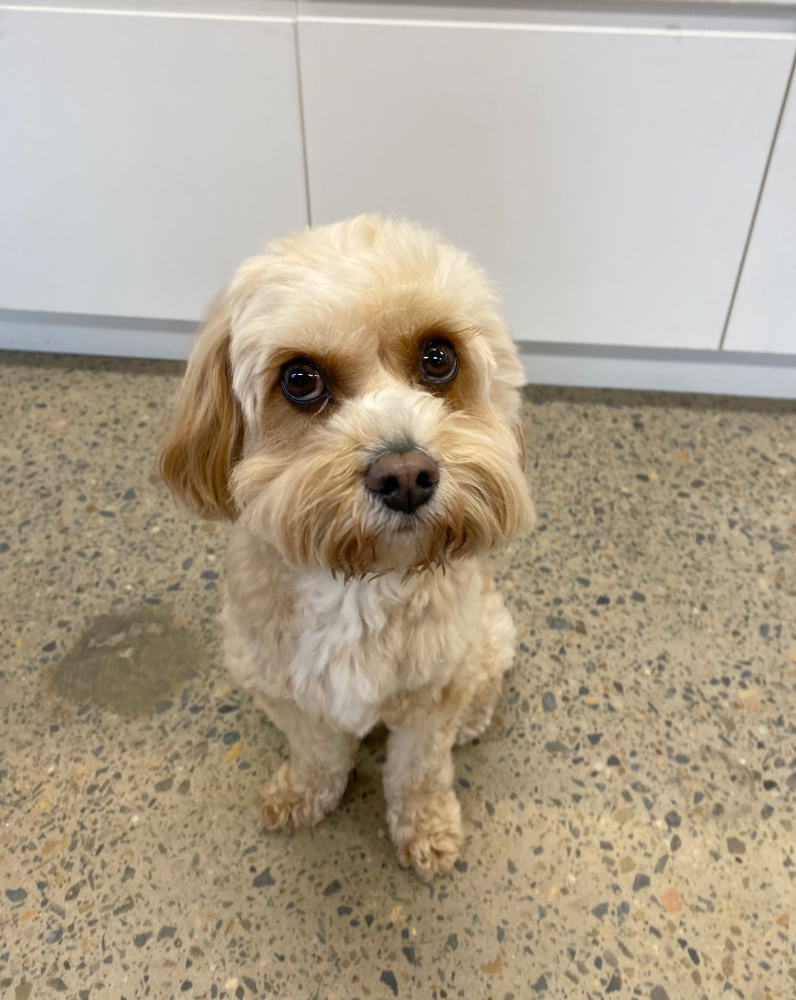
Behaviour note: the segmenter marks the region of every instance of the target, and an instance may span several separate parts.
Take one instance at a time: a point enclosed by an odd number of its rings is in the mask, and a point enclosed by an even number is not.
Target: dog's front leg
[[[460,805],[453,789],[454,769],[452,754],[462,707],[454,691],[446,690],[439,699],[423,692],[403,697],[383,715],[390,730],[384,780],[388,824],[401,863],[412,866],[423,879],[430,880],[433,876],[450,870],[458,856],[462,838]]]
[[[274,701],[258,698],[257,703],[288,739],[290,748],[289,756],[269,779],[259,797],[259,802],[263,825],[268,829],[292,830],[299,826],[314,825],[335,808],[346,786],[348,775],[353,766],[358,740],[354,735],[340,730],[319,719],[308,716],[295,703],[285,700]]]

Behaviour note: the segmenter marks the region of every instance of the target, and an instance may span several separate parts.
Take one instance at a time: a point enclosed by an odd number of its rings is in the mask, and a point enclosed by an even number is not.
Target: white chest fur
[[[379,721],[384,702],[396,694],[430,685],[441,690],[456,670],[467,669],[469,648],[481,629],[481,568],[473,560],[461,560],[443,570],[429,570],[406,579],[399,573],[346,582],[325,571],[303,572],[285,568],[274,553],[243,532],[236,532],[230,543],[228,593],[225,608],[225,655],[230,672],[243,689],[268,700],[291,699],[312,717],[326,719],[361,736]]]
[[[345,728],[363,734],[378,721],[378,704],[392,693],[397,684],[396,663],[390,654],[387,627],[395,611],[412,599],[411,587],[396,574],[389,574],[375,579],[343,581],[326,572],[308,573],[299,586],[303,623],[296,647],[288,668],[296,699],[306,710],[332,719]]]

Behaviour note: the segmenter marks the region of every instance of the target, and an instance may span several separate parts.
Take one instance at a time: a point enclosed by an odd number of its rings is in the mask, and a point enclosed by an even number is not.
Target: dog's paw
[[[344,790],[346,781],[345,777],[316,776],[327,780],[308,780],[295,772],[287,760],[269,780],[261,792],[258,801],[262,822],[264,829],[291,831],[302,826],[313,826],[335,808]]]
[[[397,849],[399,862],[406,867],[411,866],[422,879],[429,881],[436,875],[450,871],[459,855],[459,851],[463,838],[459,803],[452,791],[426,801],[420,807],[389,816],[392,837]]]
[[[494,712],[494,706],[490,704],[476,705],[470,707],[461,722],[455,741],[455,745],[460,746],[465,745],[483,734],[489,726],[492,720]]]

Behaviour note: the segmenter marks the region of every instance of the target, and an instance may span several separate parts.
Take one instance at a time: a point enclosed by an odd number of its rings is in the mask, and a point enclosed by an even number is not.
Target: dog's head
[[[465,254],[441,242],[435,234],[408,224],[365,215],[347,222],[298,233],[244,263],[211,311],[189,362],[173,430],[162,455],[162,474],[174,493],[190,508],[205,517],[241,518],[248,528],[275,546],[290,564],[360,576],[389,569],[414,570],[489,550],[514,534],[534,516],[523,473],[524,449],[519,424],[519,392],[524,375],[507,328],[497,314],[493,296],[480,271]]]

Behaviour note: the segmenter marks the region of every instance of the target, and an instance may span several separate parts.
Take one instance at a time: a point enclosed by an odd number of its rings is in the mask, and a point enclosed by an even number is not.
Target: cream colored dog
[[[481,273],[466,255],[416,226],[366,215],[346,222],[297,233],[243,264],[212,310],[188,364],[173,430],[162,455],[162,475],[177,497],[202,516],[234,520],[228,556],[228,590],[224,613],[227,663],[234,678],[286,735],[291,752],[263,789],[260,804],[264,825],[275,830],[316,823],[336,806],[345,788],[359,740],[381,720],[390,729],[384,779],[389,827],[400,858],[426,879],[453,866],[462,840],[460,810],[453,786],[452,747],[480,734],[490,721],[503,677],[514,656],[514,625],[480,558],[516,533],[534,517],[524,476],[518,388],[525,379],[512,341]]]

